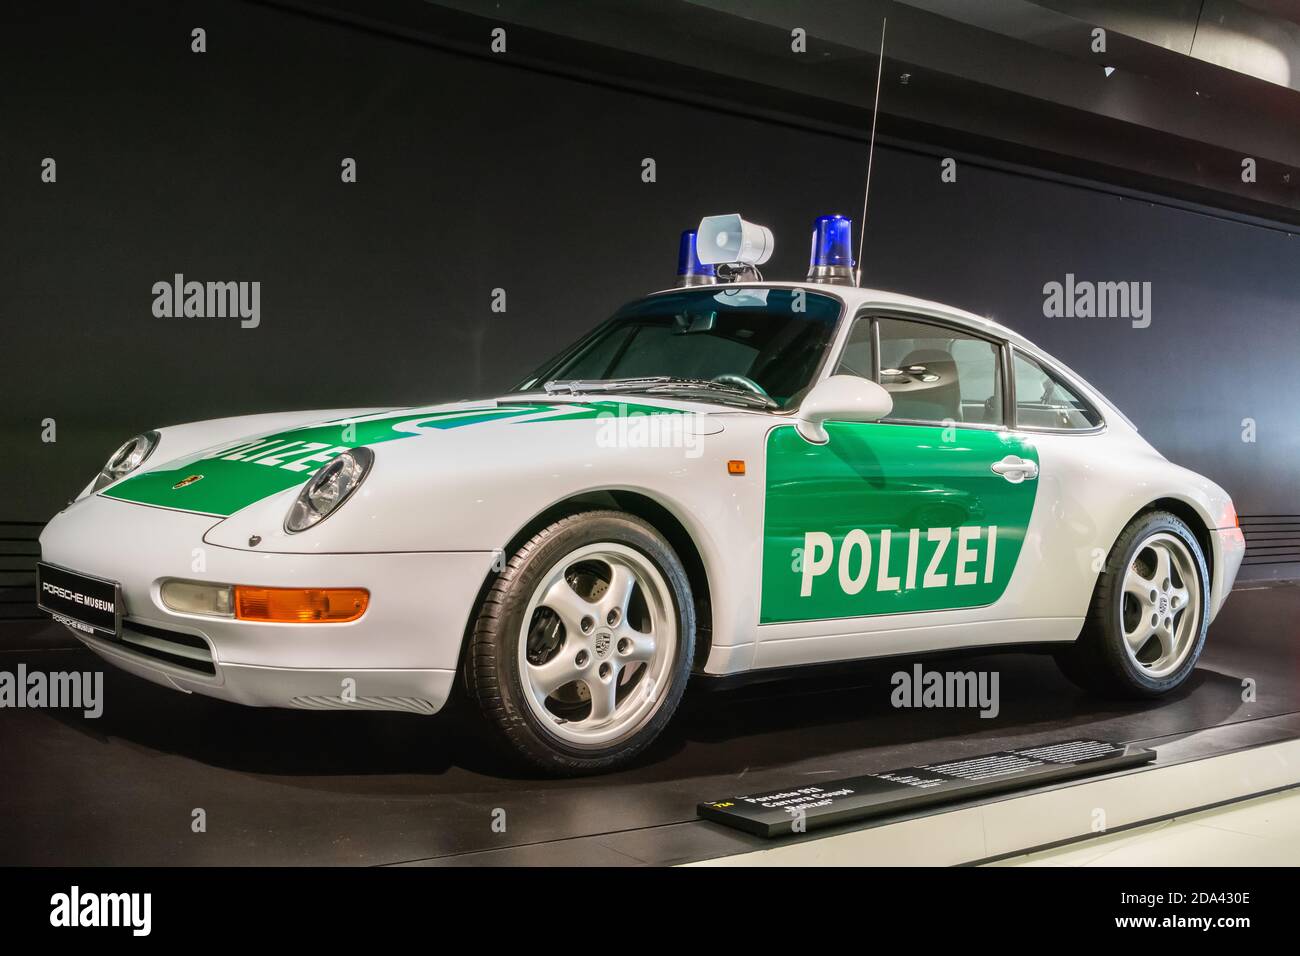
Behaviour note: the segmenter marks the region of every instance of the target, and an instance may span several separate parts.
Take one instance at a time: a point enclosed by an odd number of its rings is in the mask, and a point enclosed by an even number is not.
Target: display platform
[[[1067,683],[1047,656],[1022,653],[947,658],[939,667],[1000,673],[1000,710],[995,718],[981,718],[976,710],[897,709],[890,705],[890,674],[912,666],[909,659],[843,667],[839,672],[727,689],[696,682],[676,723],[633,769],[603,777],[556,781],[528,777],[465,742],[453,718],[248,709],[164,690],[105,666],[104,715],[91,720],[72,710],[0,710],[0,864],[426,864],[673,864],[746,858],[773,849],[773,841],[697,818],[697,804],[724,794],[761,792],[1080,738],[1116,741],[1156,750],[1156,762],[1074,786],[1163,772],[1300,738],[1300,651],[1293,624],[1300,616],[1300,585],[1246,583],[1234,594],[1212,629],[1201,664],[1184,689],[1167,699],[1139,704],[1094,699]],[[49,624],[0,647],[0,670],[99,670],[100,661],[84,649],[64,647],[58,628]],[[986,846],[984,856],[1022,852],[1052,841],[1051,833],[1025,831],[1021,845]],[[1028,793],[987,797],[988,801],[1056,798],[1060,784]],[[1275,761],[1261,789],[1284,787],[1287,763]],[[775,840],[787,852],[827,831]],[[907,862],[908,848],[900,843],[892,859],[856,857],[859,862]],[[893,825],[898,820],[879,820],[850,829]],[[1188,791],[1186,780],[1155,789]],[[198,809],[207,828],[193,831]]]

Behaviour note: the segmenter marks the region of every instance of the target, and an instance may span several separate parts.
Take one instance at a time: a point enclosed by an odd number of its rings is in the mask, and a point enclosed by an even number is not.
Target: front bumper
[[[335,554],[266,553],[204,544],[203,535],[220,519],[91,496],[72,505],[49,523],[40,538],[43,561],[120,583],[124,609],[122,642],[72,632],[95,652],[134,674],[168,687],[249,705],[335,709],[375,709],[433,713],[445,703],[450,693],[472,607],[495,558],[493,552],[430,552]],[[159,585],[165,577],[271,587],[365,587],[371,592],[369,608],[358,621],[340,624],[263,623],[177,613],[161,605]]]

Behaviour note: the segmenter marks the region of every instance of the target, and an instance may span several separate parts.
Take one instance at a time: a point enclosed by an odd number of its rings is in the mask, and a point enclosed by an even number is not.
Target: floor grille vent
[[[1300,562],[1300,515],[1239,515],[1239,522],[1246,541],[1245,565],[1274,565]]]
[[[36,564],[39,559],[38,537],[46,522],[14,521],[0,521],[0,622],[36,620],[46,617],[36,606]]]

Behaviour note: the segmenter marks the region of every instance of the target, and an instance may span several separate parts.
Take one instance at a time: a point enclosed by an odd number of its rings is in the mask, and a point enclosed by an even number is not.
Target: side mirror
[[[823,427],[826,421],[856,422],[875,422],[889,415],[893,408],[892,396],[880,385],[862,377],[851,375],[833,375],[814,386],[801,403],[796,426],[801,436],[811,443],[824,444],[830,438]]]

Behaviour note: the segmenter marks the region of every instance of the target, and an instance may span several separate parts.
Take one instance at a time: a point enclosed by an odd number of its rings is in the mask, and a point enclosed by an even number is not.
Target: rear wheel
[[[689,581],[683,566],[668,542],[645,521],[622,512],[600,511],[567,517],[544,529],[519,549],[489,590],[478,617],[466,663],[466,684],[498,736],[518,757],[553,772],[580,773],[610,769],[629,760],[649,744],[667,724],[685,689],[693,653],[695,622]]]
[[[1208,573],[1202,549],[1185,522],[1168,512],[1150,512],[1134,520],[1119,537],[1098,580],[1085,626],[1076,644],[1057,653],[1064,674],[1086,689],[1113,696],[1152,697],[1167,693],[1183,683],[1195,667],[1206,637],[1209,599]]]

